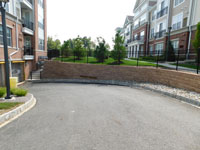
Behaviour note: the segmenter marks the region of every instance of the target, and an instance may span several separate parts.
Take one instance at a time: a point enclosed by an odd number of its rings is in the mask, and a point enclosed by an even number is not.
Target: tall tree
[[[48,50],[53,50],[55,48],[55,44],[52,37],[48,37],[47,46]]]
[[[53,40],[53,38],[52,37],[48,37],[47,46],[49,51],[50,50],[60,50],[61,46],[61,43],[59,39]]]
[[[113,40],[114,44],[114,49],[111,53],[111,57],[115,60],[116,60],[119,65],[121,63],[121,59],[122,61],[126,56],[126,49],[124,45],[124,38],[121,36],[120,35],[118,31],[115,36],[115,39]]]
[[[197,25],[197,30],[196,31],[195,38],[192,43],[193,43],[193,47],[194,47],[197,54],[199,54],[200,52],[200,21]]]
[[[108,56],[108,52],[107,45],[104,39],[100,37],[101,38],[97,38],[98,42],[98,44],[95,51],[94,50],[94,55],[98,62],[102,62],[103,63]]]
[[[80,58],[85,56],[85,51],[84,44],[81,38],[78,36],[77,38],[73,40],[73,44],[74,48],[73,47],[74,51],[74,54],[77,58],[78,60],[82,59]]]
[[[72,54],[72,50],[70,46],[70,40],[66,40],[68,41],[64,41],[63,45],[61,47],[62,54],[64,57],[68,57]]]

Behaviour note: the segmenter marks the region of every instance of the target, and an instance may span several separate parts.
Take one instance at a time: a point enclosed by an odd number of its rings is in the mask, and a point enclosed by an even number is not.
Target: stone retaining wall
[[[198,92],[200,93],[200,75],[199,75],[192,73],[188,73],[179,71],[163,69],[157,69],[153,67],[144,67],[126,66],[122,66],[102,65],[84,64],[64,63],[53,61],[47,61],[44,66],[44,70],[42,73],[42,78],[45,79],[77,79],[100,80],[110,80],[123,81],[148,82],[157,84],[161,84],[177,88],[185,89],[188,90]]]

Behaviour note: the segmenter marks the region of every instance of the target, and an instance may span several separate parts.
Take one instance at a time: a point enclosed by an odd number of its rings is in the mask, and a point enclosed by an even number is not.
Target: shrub
[[[11,89],[11,94],[14,95],[19,96],[17,97],[26,96],[28,92],[28,91],[23,89],[15,88],[13,89]]]
[[[0,86],[0,98],[4,97],[6,93],[6,88],[1,88]]]

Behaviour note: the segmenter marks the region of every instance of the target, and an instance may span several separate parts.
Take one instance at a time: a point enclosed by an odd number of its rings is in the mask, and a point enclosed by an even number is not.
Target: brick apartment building
[[[25,80],[29,77],[30,71],[37,69],[38,56],[47,56],[47,25],[46,0],[10,0],[6,7],[6,11],[7,33],[8,48],[10,67],[10,73],[12,77],[18,77],[19,83]],[[2,22],[0,18],[0,86],[5,85],[5,68],[4,54],[3,45],[2,26]]]
[[[170,39],[175,50],[180,50],[189,56],[190,53],[193,53],[191,41],[194,39],[196,28],[197,23],[200,22],[200,9],[197,7],[200,6],[200,0],[137,0],[133,12],[134,14],[132,34],[132,39],[128,46],[128,53],[127,57],[137,57],[138,53],[141,55],[153,55],[158,53],[163,54],[166,49],[168,41],[168,37],[169,27],[172,27]]]

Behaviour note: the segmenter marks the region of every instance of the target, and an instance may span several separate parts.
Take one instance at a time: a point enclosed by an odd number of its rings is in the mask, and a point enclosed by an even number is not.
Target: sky
[[[115,31],[116,27],[123,27],[125,20],[127,15],[133,15],[133,11],[134,5],[136,0],[57,0],[55,1],[51,0],[47,0],[47,18],[48,20],[47,25],[48,35],[56,39],[60,39],[62,42],[71,38],[76,38],[79,34],[82,38],[84,36],[91,37],[93,41],[98,37],[103,37],[110,46],[113,46],[112,38],[113,39],[115,35]]]

